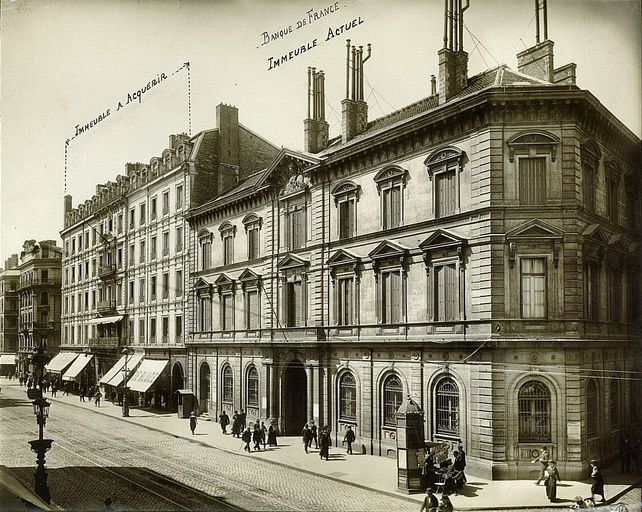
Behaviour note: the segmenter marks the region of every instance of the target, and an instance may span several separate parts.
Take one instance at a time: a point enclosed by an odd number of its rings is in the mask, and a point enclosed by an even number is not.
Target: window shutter
[[[545,178],[546,166],[546,162],[545,158],[537,157],[539,158],[521,158],[519,161],[519,174],[520,204],[545,204],[546,200],[546,183]]]
[[[448,265],[445,267],[446,273],[446,288],[447,292],[446,303],[446,321],[452,321],[456,319],[457,308],[456,299],[456,269],[455,265]]]
[[[390,298],[391,294],[390,287],[390,274],[384,272],[381,276],[381,301],[382,323],[390,323]]]
[[[295,311],[295,315],[294,319],[295,321],[294,326],[303,326],[303,311],[302,282],[297,282],[293,284],[294,303]]]
[[[249,328],[254,329],[258,328],[259,324],[259,311],[258,292],[249,292],[248,296],[249,316]]]
[[[352,198],[351,200],[347,201],[348,216],[347,223],[347,236],[353,236],[355,232],[354,228],[355,224],[354,213],[355,215],[355,202]]]
[[[382,199],[382,207],[383,229],[387,229],[391,227],[390,206],[390,189],[384,189]]]
[[[401,221],[401,188],[398,186],[396,186],[391,189],[392,198],[392,202],[391,223],[390,227],[396,227],[400,225]]]
[[[390,273],[391,281],[391,314],[390,319],[391,323],[398,323],[400,318],[400,281],[398,273]]]
[[[435,268],[436,294],[436,299],[437,309],[435,317],[437,321],[441,321],[445,320],[445,266],[439,266]]]

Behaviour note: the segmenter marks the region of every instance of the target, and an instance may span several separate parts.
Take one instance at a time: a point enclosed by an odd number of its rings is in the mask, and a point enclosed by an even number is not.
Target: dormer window
[[[455,147],[449,147],[445,148],[441,148],[431,153],[429,157],[424,161],[428,174],[429,178],[433,183],[433,210],[435,217],[440,218],[458,213],[460,209],[460,180],[459,175],[463,168],[463,164],[465,153],[461,150]]]
[[[405,187],[407,171],[400,167],[395,166],[386,168],[378,172],[374,177],[380,198],[380,209],[381,227],[385,230],[394,228],[403,224],[403,196],[402,192]]]

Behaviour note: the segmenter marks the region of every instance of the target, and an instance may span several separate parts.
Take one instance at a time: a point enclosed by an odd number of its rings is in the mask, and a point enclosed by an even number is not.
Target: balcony
[[[107,279],[111,277],[115,274],[116,270],[116,266],[114,264],[110,264],[108,265],[100,265],[98,269],[98,275],[100,279]]]
[[[61,278],[53,279],[44,279],[36,278],[31,280],[19,283],[18,290],[24,290],[31,287],[36,286],[61,286]]]
[[[103,313],[115,313],[116,307],[116,302],[112,300],[113,301],[99,301],[97,307],[97,311],[102,314]]]
[[[99,349],[104,348],[109,349],[118,347],[120,341],[118,337],[99,337],[97,338],[89,338],[88,342],[89,348],[95,348]]]
[[[42,321],[40,322],[34,322],[33,325],[33,329],[36,330],[51,330],[55,329],[55,322],[53,321]]]

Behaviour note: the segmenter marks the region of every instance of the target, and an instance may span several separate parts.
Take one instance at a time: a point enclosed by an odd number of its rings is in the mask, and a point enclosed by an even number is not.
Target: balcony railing
[[[113,263],[109,265],[101,265],[98,270],[98,274],[99,278],[103,279],[107,278],[111,276],[115,273],[116,269],[116,267]]]
[[[61,278],[51,279],[46,279],[36,278],[28,281],[22,282],[19,284],[18,289],[21,290],[34,286],[40,286],[40,285],[44,286],[61,285]]]
[[[116,302],[112,300],[113,301],[99,301],[98,304],[97,309],[99,313],[106,313],[115,311],[116,307]]]
[[[111,348],[118,347],[120,341],[118,337],[100,337],[96,338],[89,338],[88,344],[90,348]]]

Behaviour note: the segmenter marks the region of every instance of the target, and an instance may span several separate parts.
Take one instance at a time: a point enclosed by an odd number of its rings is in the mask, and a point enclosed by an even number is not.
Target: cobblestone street
[[[55,441],[47,459],[47,464],[52,500],[63,508],[98,510],[102,508],[104,499],[111,495],[116,510],[152,510],[209,509],[223,506],[213,502],[209,497],[222,497],[229,508],[236,507],[253,510],[416,510],[416,505],[410,502],[311,475],[261,460],[253,459],[150,430],[58,402],[53,407],[44,433]],[[35,456],[28,449],[27,441],[38,436],[30,402],[24,397],[24,389],[3,385],[0,407],[0,430],[3,440],[0,450],[0,462],[16,474],[25,485],[32,487]]]

